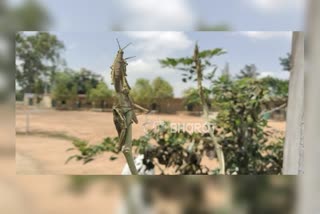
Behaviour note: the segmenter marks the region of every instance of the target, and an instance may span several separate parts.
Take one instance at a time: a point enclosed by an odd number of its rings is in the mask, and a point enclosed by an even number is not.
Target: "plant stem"
[[[129,109],[127,113],[126,114],[126,121],[127,125],[128,125],[126,134],[125,143],[122,150],[127,162],[132,175],[138,175],[138,174],[134,161],[132,153],[132,113],[133,109]]]
[[[194,60],[196,65],[197,77],[198,88],[200,97],[205,119],[208,124],[209,132],[211,138],[213,143],[214,143],[215,149],[219,164],[220,171],[218,172],[221,174],[225,174],[225,165],[224,156],[221,145],[219,145],[215,136],[214,135],[214,130],[211,126],[210,123],[209,114],[209,110],[205,97],[202,84],[202,75],[203,77],[202,70],[201,61],[199,57],[199,51],[197,43],[196,45],[194,55]]]
[[[138,174],[134,161],[132,153],[132,122],[138,123],[136,116],[134,112],[134,106],[131,100],[130,95],[130,87],[128,84],[126,77],[126,69],[127,63],[123,57],[124,53],[119,44],[119,49],[113,64],[111,67],[112,68],[111,72],[112,84],[114,84],[117,99],[117,103],[114,104],[114,108],[116,112],[114,115],[114,120],[115,124],[119,137],[119,143],[120,149],[122,146],[122,151],[125,157],[131,173],[133,176]],[[122,138],[125,137],[125,139]]]

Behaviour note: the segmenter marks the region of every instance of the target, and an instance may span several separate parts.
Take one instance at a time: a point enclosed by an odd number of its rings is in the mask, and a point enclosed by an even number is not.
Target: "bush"
[[[283,139],[276,139],[276,142],[272,142],[269,138],[270,133],[266,132],[267,120],[263,118],[261,114],[265,104],[270,100],[268,89],[257,80],[246,78],[233,82],[222,77],[214,83],[213,91],[215,100],[219,105],[220,110],[218,115],[214,122],[217,126],[219,132],[218,137],[223,149],[225,156],[226,167],[228,174],[280,174],[282,165],[282,155]]]

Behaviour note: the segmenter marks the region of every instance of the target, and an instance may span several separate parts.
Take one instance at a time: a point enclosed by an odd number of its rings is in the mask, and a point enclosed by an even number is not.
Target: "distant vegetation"
[[[137,79],[135,84],[132,88],[132,89],[131,93],[133,98],[136,103],[149,107],[151,103],[162,99],[168,98],[172,98],[174,94],[173,93],[173,88],[168,81],[167,81],[160,77],[156,77],[150,84],[150,81],[146,79],[141,78]]]

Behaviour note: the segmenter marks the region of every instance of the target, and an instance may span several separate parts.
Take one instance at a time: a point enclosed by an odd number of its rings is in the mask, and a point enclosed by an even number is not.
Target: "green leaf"
[[[205,50],[200,52],[199,55],[200,58],[210,58],[214,56],[218,56],[226,53],[226,51],[224,51],[224,50],[220,48],[216,48],[216,49],[209,50]]]
[[[65,164],[68,164],[72,159],[77,158],[78,158],[78,155],[72,155],[74,156],[70,156],[65,162]]]
[[[115,156],[112,156],[108,159],[112,161],[113,161],[119,158]]]
[[[68,148],[66,151],[66,152],[71,151],[76,149],[74,148]]]
[[[86,164],[94,160],[93,158],[88,158],[84,160],[83,164]]]

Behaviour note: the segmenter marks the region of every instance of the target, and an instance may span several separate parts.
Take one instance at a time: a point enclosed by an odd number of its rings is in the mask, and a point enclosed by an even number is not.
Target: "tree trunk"
[[[304,95],[304,32],[293,32],[292,45],[292,70],[290,71],[289,92],[289,96],[287,112],[286,131],[286,137],[284,150],[283,174],[289,175],[293,175],[302,174],[303,170],[303,129]]]

